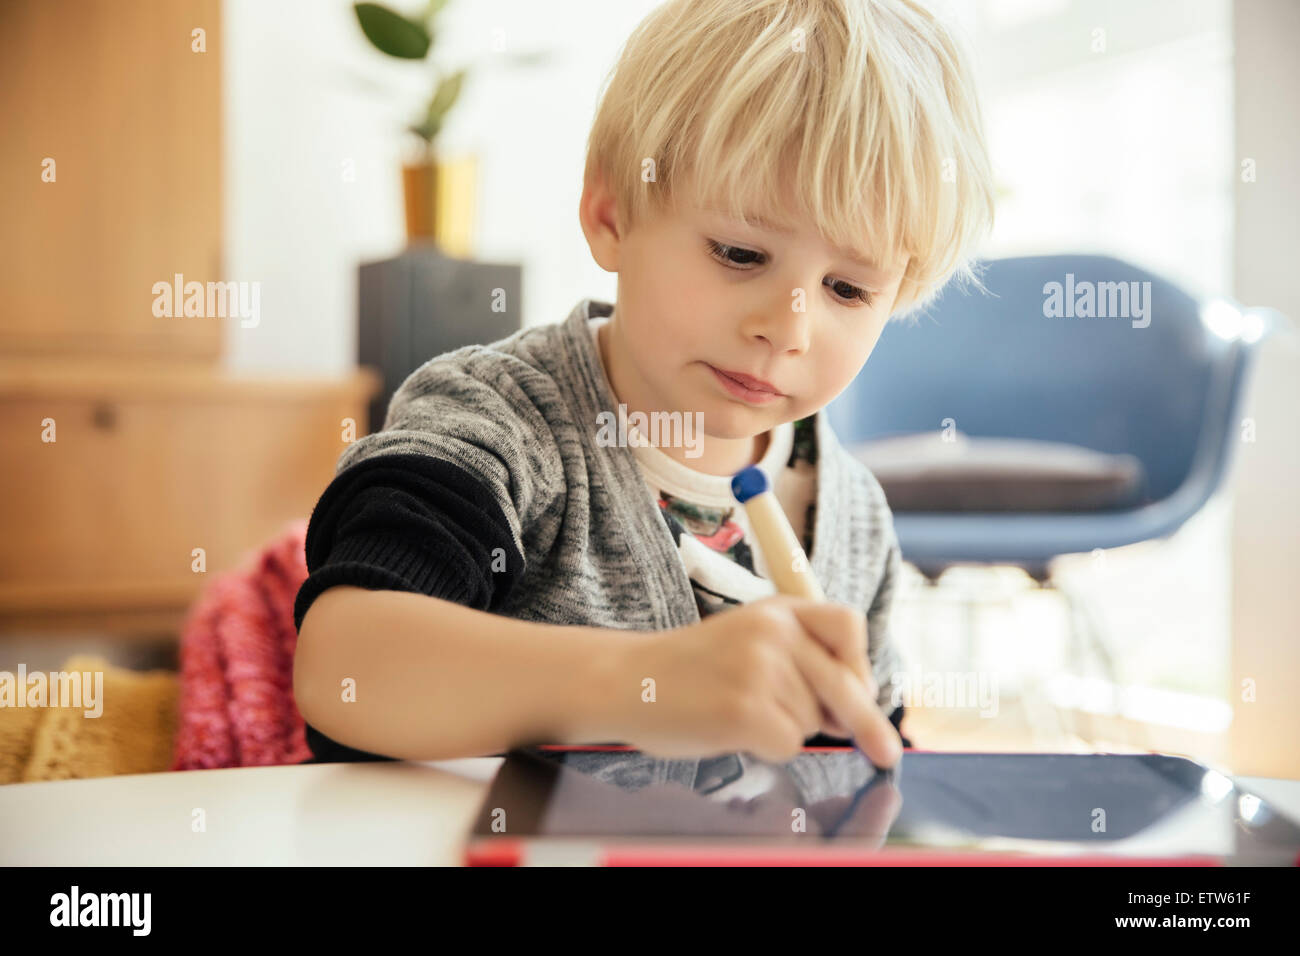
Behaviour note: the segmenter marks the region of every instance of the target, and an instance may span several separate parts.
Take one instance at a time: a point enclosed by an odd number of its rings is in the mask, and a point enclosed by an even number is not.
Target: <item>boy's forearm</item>
[[[647,634],[539,624],[482,612],[420,594],[339,586],[328,590],[314,600],[302,622],[294,663],[294,694],[303,717],[323,734],[350,747],[399,759],[438,760],[503,752],[514,746],[538,743],[575,743],[619,740],[626,729],[623,718],[638,699],[639,685],[623,676],[626,652]],[[348,699],[348,687],[355,688],[355,700]]]

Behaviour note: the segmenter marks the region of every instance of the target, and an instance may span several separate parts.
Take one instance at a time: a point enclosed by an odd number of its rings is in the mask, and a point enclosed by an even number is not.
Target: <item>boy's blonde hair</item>
[[[888,267],[894,254],[909,256],[894,312],[923,307],[951,276],[978,281],[970,265],[976,246],[993,222],[993,191],[980,114],[967,55],[949,28],[915,0],[671,0],[651,13],[633,32],[606,82],[588,142],[585,177],[602,174],[617,197],[619,215],[628,228],[675,203],[674,184],[689,175],[709,203],[743,221],[765,218],[790,224],[810,215],[827,241]],[[785,208],[783,198],[792,190],[797,207]]]

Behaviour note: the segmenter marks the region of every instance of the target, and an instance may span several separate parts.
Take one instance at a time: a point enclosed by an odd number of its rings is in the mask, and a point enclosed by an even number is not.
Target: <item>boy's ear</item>
[[[600,267],[609,272],[618,272],[618,257],[621,234],[615,197],[609,189],[602,171],[598,169],[592,176],[584,177],[584,184],[579,206],[580,222],[594,259]]]

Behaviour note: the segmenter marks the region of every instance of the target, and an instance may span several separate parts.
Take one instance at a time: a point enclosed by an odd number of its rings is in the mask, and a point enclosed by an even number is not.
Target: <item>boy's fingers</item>
[[[852,735],[848,729],[842,726],[829,709],[822,705],[822,731],[830,736],[838,738],[850,738]]]
[[[820,725],[823,709],[794,660],[788,660],[782,670],[776,696],[778,701],[796,723],[802,728],[816,727]],[[817,732],[813,730],[808,735]]]
[[[755,716],[753,725],[749,729],[752,734],[757,734],[757,739],[746,750],[768,763],[781,763],[789,758],[784,751],[785,742],[792,739],[794,734],[798,734],[798,740],[802,741],[803,735],[797,718],[782,705],[762,708]]]
[[[869,697],[874,700],[878,693],[867,652],[867,628],[865,615],[860,612],[845,613],[843,605],[827,604],[800,604],[792,608],[804,629],[814,637],[833,655],[852,669],[866,685]]]
[[[805,631],[817,640],[828,654],[846,664],[863,681],[868,699],[874,702],[878,695],[878,686],[873,676],[867,652],[867,628],[865,615],[851,609],[846,614],[845,605],[793,602],[791,608]],[[829,718],[824,729],[831,735],[838,737],[858,737],[841,717],[823,705]]]
[[[866,687],[853,671],[813,641],[803,641],[795,648],[794,657],[808,683],[838,723],[848,730],[858,745],[878,767],[886,768],[894,766],[902,755],[901,741],[893,726],[876,705],[874,698],[867,695]]]

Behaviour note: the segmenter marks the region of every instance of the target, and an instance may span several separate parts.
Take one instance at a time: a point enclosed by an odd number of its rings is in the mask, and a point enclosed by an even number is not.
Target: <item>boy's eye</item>
[[[763,258],[761,253],[739,247],[723,244],[711,239],[707,240],[711,255],[716,259],[726,265],[731,266],[751,265]],[[847,282],[833,280],[828,277],[826,283],[830,284],[838,296],[845,300],[859,300],[869,307],[873,304],[875,293],[854,286]],[[747,257],[753,258],[736,258],[736,256]]]
[[[865,303],[866,306],[870,307],[874,300],[875,293],[868,290],[861,289],[843,281],[832,282],[832,286],[842,286],[848,292],[837,292],[837,295],[841,295],[844,299],[858,299]]]
[[[761,257],[760,253],[738,247],[722,244],[710,239],[708,244],[714,257],[729,264],[742,265],[752,264],[755,259],[737,259],[731,257],[735,255]]]

